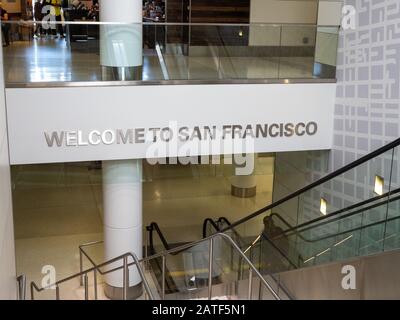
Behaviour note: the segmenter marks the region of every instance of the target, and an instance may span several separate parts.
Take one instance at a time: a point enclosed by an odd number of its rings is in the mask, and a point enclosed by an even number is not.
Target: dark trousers
[[[58,22],[58,24],[56,24],[56,28],[54,29],[53,30],[53,35],[56,35],[58,33],[61,35],[59,36],[64,36],[64,30],[63,25],[59,22],[63,22],[62,21],[61,15],[57,16],[56,17],[56,22]]]
[[[41,24],[39,23],[37,23],[36,25],[35,23],[34,34],[38,35],[43,34],[43,29]],[[41,18],[37,17],[36,16],[35,21],[36,21],[40,22],[41,20]]]
[[[2,28],[2,33],[5,44],[5,45],[9,45],[10,43],[10,35],[9,37],[10,26],[7,24],[2,24],[1,30]]]

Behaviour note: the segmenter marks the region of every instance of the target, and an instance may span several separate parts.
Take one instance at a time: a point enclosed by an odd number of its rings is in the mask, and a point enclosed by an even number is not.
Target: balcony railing
[[[16,22],[2,22],[10,39],[10,45],[3,49],[5,80],[8,87],[78,82],[92,83],[111,79],[104,75],[104,66],[120,66],[125,63],[125,67],[142,64],[135,78],[116,78],[111,80],[135,80],[135,84],[142,84],[166,82],[171,83],[203,82],[211,83],[282,82],[330,82],[335,80],[336,72],[336,57],[339,26],[322,26],[303,24],[198,24],[154,23],[132,24],[92,22],[65,22],[61,23],[65,36],[65,40],[55,33],[61,29],[56,27],[57,23],[39,23],[31,21]]]

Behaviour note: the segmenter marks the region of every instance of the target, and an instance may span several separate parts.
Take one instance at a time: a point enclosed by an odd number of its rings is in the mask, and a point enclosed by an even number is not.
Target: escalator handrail
[[[210,218],[208,218],[204,220],[203,225],[202,234],[203,238],[206,238],[207,236],[207,225],[209,224],[218,232],[220,232],[221,231],[219,227],[215,222],[215,221]]]
[[[171,248],[166,240],[157,223],[153,222],[147,227],[146,228],[148,232],[149,230],[149,240],[150,248],[153,252],[154,248],[153,236],[153,232],[155,229],[163,245],[166,250],[170,250]]]
[[[157,223],[153,222],[148,226],[147,225],[146,229],[149,233],[149,243],[151,255],[157,254],[156,253],[154,246],[153,232],[155,229],[166,251],[172,250],[170,246],[166,240]],[[165,272],[168,276],[168,278],[166,278],[166,285],[168,289],[173,291],[172,287],[173,288],[177,290],[177,287],[173,278],[171,277],[169,272]],[[162,269],[157,259],[154,260],[160,270]],[[171,255],[177,255],[179,252],[175,253],[171,253]]]
[[[165,238],[161,230],[156,222],[153,222],[146,228],[149,232],[149,240],[150,248],[154,253],[155,254],[153,238],[153,231],[155,230],[160,238],[161,241],[166,251],[174,251],[169,254],[173,255],[177,255],[182,252],[186,250],[187,249],[178,250],[176,251],[172,249],[175,249],[171,247]]]
[[[236,237],[241,241],[241,244],[245,242],[242,239],[241,235],[237,232],[235,228],[233,228],[231,229],[235,236]],[[225,217],[220,217],[218,220],[218,222],[223,222],[228,225],[232,225],[232,223]]]
[[[244,223],[263,213],[276,207],[288,201],[293,199],[302,194],[316,187],[321,185],[330,180],[360,165],[400,145],[400,138],[399,138],[384,146],[354,161],[339,169],[308,185],[296,191],[291,194],[280,199],[271,204],[266,206],[243,218],[235,222],[230,226],[220,231],[225,232],[232,228]]]
[[[213,220],[210,218],[205,219],[203,223],[203,238],[206,238],[207,236],[207,224],[210,223],[214,229],[218,232],[221,232],[221,229],[218,223],[222,223],[222,222],[228,225],[229,227],[231,224],[231,222],[225,217],[220,217],[217,221],[217,223]],[[232,229],[232,230],[236,238],[240,240],[241,244],[240,242],[240,246],[243,242],[241,235],[233,228]]]

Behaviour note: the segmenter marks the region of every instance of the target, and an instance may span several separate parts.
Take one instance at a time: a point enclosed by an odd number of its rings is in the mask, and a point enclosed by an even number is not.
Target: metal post
[[[149,237],[147,228],[146,227],[145,236],[145,249],[144,251],[145,259],[147,259],[148,255]],[[148,262],[147,260],[144,264],[145,271],[146,270],[150,269],[148,267]]]
[[[146,286],[143,282],[144,292],[144,300],[149,300],[149,299]],[[142,270],[146,270],[145,269],[146,262],[142,261]],[[140,265],[140,261],[138,265],[137,266],[139,272]]]
[[[123,259],[123,300],[127,300],[128,291],[129,283],[129,277],[128,260],[127,256],[126,255]]]
[[[31,300],[34,300],[34,287],[32,282],[30,286]]]
[[[258,300],[262,300],[263,294],[263,285],[261,281],[261,278],[260,281],[258,296]]]
[[[60,300],[60,292],[59,287],[60,286],[56,285],[56,300]]]
[[[278,282],[277,295],[279,296],[280,295],[281,283],[281,278],[279,274],[278,276]]]
[[[26,276],[24,275],[22,275],[17,278],[18,284],[18,299],[21,300],[26,300]]]
[[[165,300],[165,290],[166,274],[166,258],[164,254],[162,257],[162,295],[161,299],[164,300]]]
[[[79,252],[80,264],[80,274],[81,272],[82,274],[83,268],[83,261],[82,250],[83,249],[79,248]],[[80,277],[80,285],[83,286],[83,275],[81,274]]]
[[[248,300],[251,300],[252,296],[252,292],[253,278],[253,270],[250,266],[249,273],[249,278],[248,295]],[[261,286],[261,282],[260,280],[260,284]]]
[[[208,285],[208,300],[211,300],[212,296],[212,291],[213,265],[213,238],[211,238],[209,244],[209,266]]]
[[[97,283],[97,269],[94,269],[93,273],[94,287],[94,299],[97,300],[98,300],[98,296]]]
[[[84,275],[84,284],[85,296],[85,300],[89,300],[89,296],[88,283],[88,277],[86,272]]]

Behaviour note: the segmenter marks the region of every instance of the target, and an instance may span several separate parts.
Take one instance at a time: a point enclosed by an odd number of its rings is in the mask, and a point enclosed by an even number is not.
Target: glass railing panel
[[[281,230],[287,230],[298,225],[299,221],[298,222],[299,197],[295,197],[275,207],[271,211],[272,223],[272,227],[277,228]],[[268,223],[267,218],[264,222]],[[268,216],[268,213],[265,214]]]
[[[360,213],[355,213],[348,217],[341,218],[338,222],[339,226],[339,231],[335,238],[335,242],[332,248],[332,260],[334,261],[343,260],[354,257],[359,255],[359,250],[361,233],[361,229],[363,218],[364,211],[360,211]]]
[[[208,298],[209,278],[210,273],[209,266],[209,257],[210,241],[206,241],[198,244],[175,255],[167,255],[166,260],[168,268],[168,276],[172,278],[177,286],[177,292],[169,297],[175,297],[179,296],[182,299],[193,299],[197,298],[204,299]],[[225,239],[217,236],[213,241],[212,272],[212,299],[247,299],[247,296],[241,294],[242,290],[237,289],[241,282],[248,280],[249,268],[247,264],[231,244]]]
[[[338,232],[338,222],[330,222],[332,223],[325,224],[312,228],[308,228],[303,231],[300,230],[297,235],[297,246],[296,248],[299,262],[299,266],[304,265],[314,265],[326,262],[331,260],[332,252],[332,248],[336,237],[332,236]]]
[[[389,187],[391,174],[392,149],[330,180],[307,191],[300,195],[299,208],[298,225],[312,220],[326,216],[343,214],[342,210],[346,209],[347,214],[350,211],[346,208],[369,201],[390,191]],[[378,177],[382,183],[381,189],[377,188],[376,180]]]
[[[359,253],[360,256],[370,255],[376,253],[383,251],[384,243],[384,234],[385,230],[387,207],[386,203],[381,206],[368,210],[363,214],[363,228],[361,229]]]
[[[400,147],[396,147],[393,151],[393,157],[391,179],[390,186],[391,192],[388,203],[387,220],[385,227],[384,250],[387,251],[396,249],[400,248],[400,161]]]
[[[337,50],[339,35],[339,27],[331,27],[318,27],[317,30],[316,40],[315,55],[314,72],[314,76],[322,78],[330,78],[336,74],[336,70]]]
[[[259,238],[260,233],[263,231],[264,227],[263,220],[263,216],[261,215],[259,216],[254,218],[241,224],[234,228],[236,232],[236,236],[241,239],[241,243],[240,245],[242,250],[245,250],[254,243],[256,239]]]
[[[279,48],[280,52],[279,57],[279,78],[313,78],[315,44],[317,27],[313,26],[298,25],[293,26],[289,25],[282,25],[281,28],[280,44]]]
[[[386,222],[385,228],[384,249],[386,251],[398,249],[400,248],[400,198],[398,197],[393,199],[392,199],[388,206],[388,218]]]
[[[318,75],[313,74],[314,56],[317,31],[316,26],[292,25],[244,24],[180,24],[160,23],[126,24],[66,21],[63,24],[65,39],[61,37],[56,25],[43,23],[41,28],[35,34],[38,24],[31,21],[2,22],[8,26],[11,42],[3,51],[6,80],[9,84],[22,84],[38,82],[63,82],[128,80],[147,81],[172,80],[245,80],[303,78],[310,79],[327,78],[334,79],[336,74]],[[102,67],[141,67],[142,72],[115,76],[115,69],[112,78]],[[336,54],[336,47],[333,41],[324,41],[323,46],[323,57]]]
[[[225,78],[236,79],[279,79],[279,59],[280,33],[281,27],[273,25],[252,25],[249,27],[242,27],[231,30],[234,41],[230,41],[220,48],[221,71]]]
[[[297,263],[293,256],[289,251],[289,246],[285,244],[286,239],[272,240],[266,237],[262,237],[258,245],[252,248],[253,252],[257,252],[258,261],[252,260],[255,265],[259,265],[260,272],[264,275],[272,274],[293,269],[297,267]]]
[[[208,287],[208,260],[209,246],[208,242],[204,242],[176,254],[170,254],[166,256],[167,277],[173,280],[177,292],[187,294],[194,293]],[[213,272],[213,281],[217,281],[220,273],[219,269],[215,268]]]

